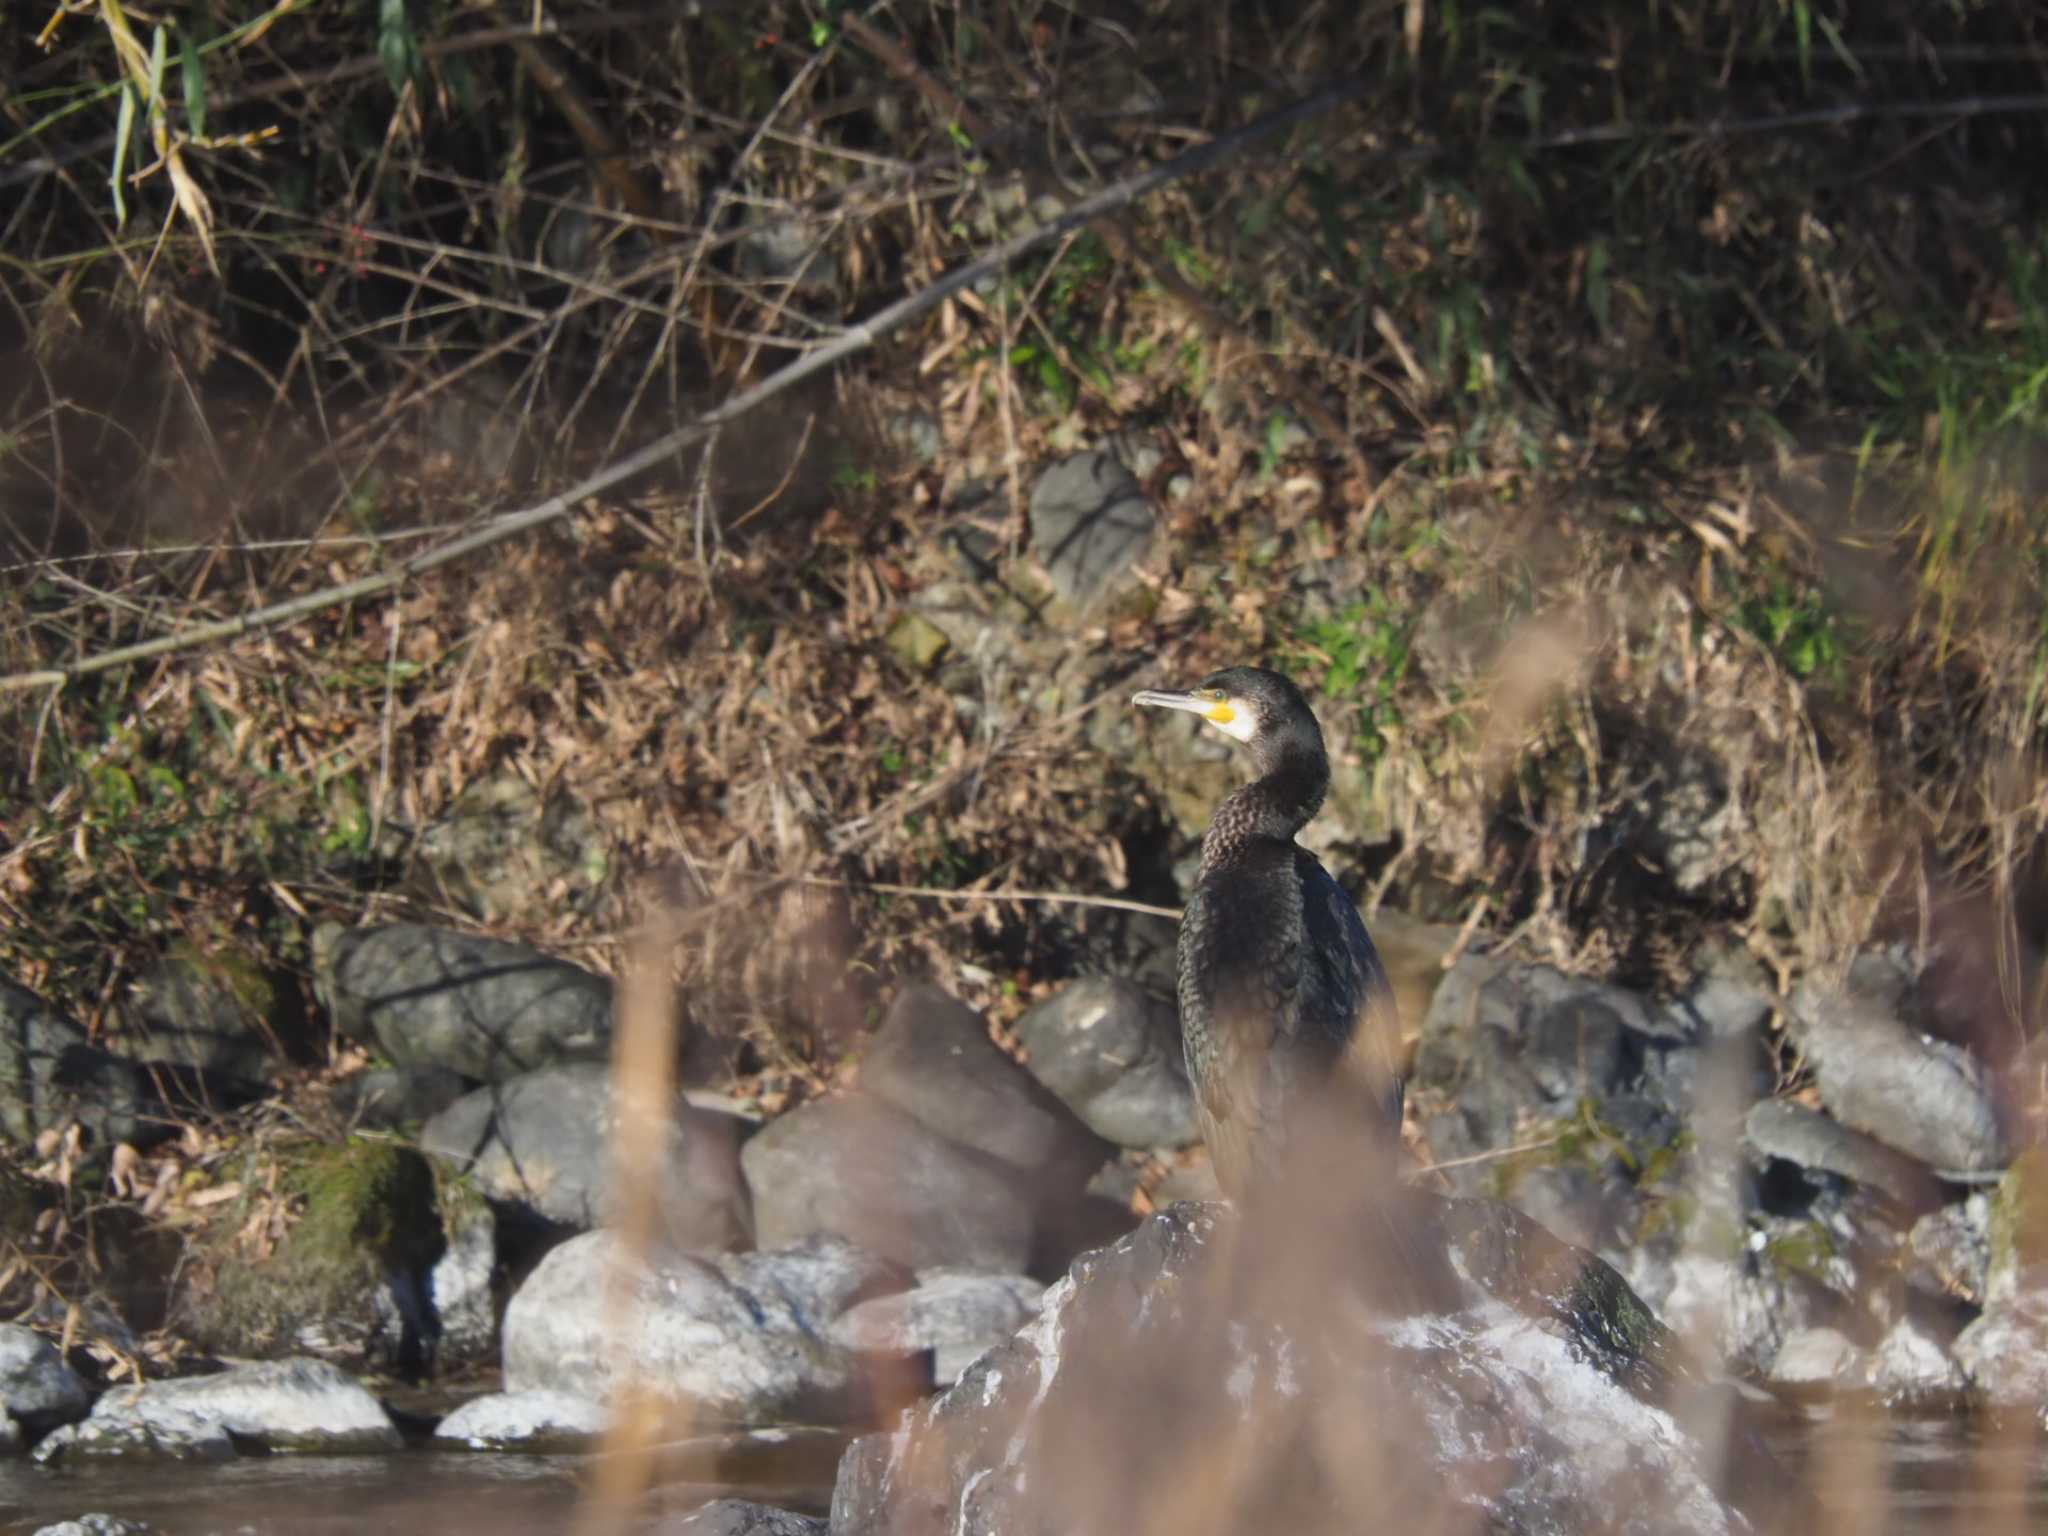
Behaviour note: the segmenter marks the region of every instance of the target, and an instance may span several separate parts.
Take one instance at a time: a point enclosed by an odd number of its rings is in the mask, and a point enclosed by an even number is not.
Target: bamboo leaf
[[[135,116],[136,94],[132,87],[124,87],[121,93],[110,179],[117,229],[125,224],[126,211],[123,181]]]
[[[203,61],[189,34],[181,34],[180,43],[181,87],[188,124],[194,138],[205,138],[207,130],[208,109]]]

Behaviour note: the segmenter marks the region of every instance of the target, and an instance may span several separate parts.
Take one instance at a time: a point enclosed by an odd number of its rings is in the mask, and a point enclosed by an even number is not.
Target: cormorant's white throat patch
[[[1223,733],[1240,742],[1249,742],[1256,729],[1256,717],[1253,712],[1225,701],[1217,704],[1205,713],[1205,718]]]

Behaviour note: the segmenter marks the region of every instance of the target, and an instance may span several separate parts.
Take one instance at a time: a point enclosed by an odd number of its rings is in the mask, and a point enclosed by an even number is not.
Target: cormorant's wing
[[[1337,1056],[1349,1055],[1372,1081],[1376,1096],[1388,1096],[1398,1112],[1399,1084],[1395,1058],[1400,1032],[1395,999],[1388,977],[1357,908],[1343,888],[1306,849],[1296,848],[1295,867],[1303,895],[1303,924],[1308,942],[1307,984],[1302,1025],[1328,1031]]]

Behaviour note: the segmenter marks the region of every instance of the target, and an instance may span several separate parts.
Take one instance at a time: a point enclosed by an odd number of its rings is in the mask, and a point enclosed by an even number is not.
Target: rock
[[[616,1204],[613,1138],[617,1114],[611,1068],[598,1062],[554,1066],[476,1090],[439,1113],[421,1129],[420,1148],[468,1175],[481,1194],[552,1223],[586,1230],[607,1220]],[[692,1251],[722,1251],[745,1239],[750,1223],[737,1146],[745,1124],[735,1117],[697,1109],[677,1095],[660,1166],[646,1173],[657,1180],[661,1239]]]
[[[1869,1363],[1864,1352],[1838,1330],[1830,1327],[1803,1327],[1790,1332],[1780,1344],[1767,1374],[1772,1381],[1791,1386],[1830,1386],[1862,1376]]]
[[[154,1528],[145,1522],[134,1521],[103,1513],[88,1513],[78,1518],[40,1527],[33,1536],[150,1536]]]
[[[101,1145],[124,1141],[139,1143],[163,1139],[163,1104],[144,1067],[92,1043],[85,1030],[31,992],[0,977],[0,1132],[17,1143],[32,1143],[38,1132],[79,1121]]]
[[[585,802],[558,786],[544,797],[520,775],[508,769],[466,785],[442,817],[424,829],[417,854],[436,898],[452,897],[476,917],[493,924],[532,916],[538,908],[585,907],[603,887],[610,871],[610,854],[601,826]]]
[[[1200,1138],[1180,1035],[1180,1015],[1172,1003],[1121,977],[1088,977],[1048,997],[1018,1020],[1016,1031],[1032,1076],[1055,1092],[1096,1135],[1118,1147],[1184,1147]]]
[[[484,1082],[500,1082],[557,1062],[606,1060],[611,1040],[611,986],[605,979],[520,945],[413,923],[358,930],[323,929],[315,938],[317,986],[339,1032],[374,1045],[399,1066],[440,1066]]]
[[[1990,1406],[2037,1414],[2048,1405],[2048,1290],[2031,1290],[1990,1305],[1958,1335],[1951,1352],[1970,1389]]]
[[[86,1459],[111,1458],[211,1463],[232,1460],[238,1452],[224,1425],[203,1414],[180,1407],[161,1406],[144,1413],[96,1415],[53,1431],[37,1443],[32,1454],[38,1464],[54,1465]]]
[[[134,1059],[199,1074],[220,1093],[229,1084],[234,1097],[246,1096],[260,1089],[289,1059],[274,1023],[280,1011],[274,983],[250,960],[230,947],[208,954],[182,942],[139,978],[132,1015],[138,1024],[131,1054]]]
[[[933,986],[911,985],[901,991],[859,1060],[862,1091],[905,1112],[938,1134],[1017,1169],[1051,1200],[1077,1193],[1110,1152],[1063,1103],[993,1044],[982,1016]]]
[[[862,1358],[831,1338],[831,1323],[866,1297],[907,1288],[905,1272],[837,1238],[821,1238],[780,1251],[723,1256],[711,1262],[660,1249],[635,1262],[624,1255],[614,1234],[599,1230],[573,1238],[550,1251],[516,1293],[506,1311],[503,1333],[504,1380],[507,1392],[552,1391],[608,1403],[625,1365],[641,1387],[704,1418],[757,1424],[806,1417],[831,1420],[864,1408],[867,1381]]]
[[[174,1446],[196,1444],[207,1459],[234,1448],[227,1437],[269,1452],[297,1452],[340,1455],[396,1450],[401,1444],[399,1433],[375,1398],[349,1375],[328,1362],[301,1357],[235,1367],[214,1375],[151,1381],[137,1387],[118,1387],[103,1393],[84,1422],[56,1432],[37,1447],[37,1460],[49,1460],[61,1454],[148,1448],[175,1455]],[[76,1439],[44,1454],[61,1435]]]
[[[86,1383],[70,1368],[54,1344],[42,1335],[17,1323],[0,1324],[0,1407],[30,1435],[40,1434],[59,1425],[84,1418],[91,1406],[93,1393]]]
[[[1791,1001],[1797,1041],[1814,1067],[1824,1103],[1835,1118],[1942,1172],[1977,1172],[2005,1168],[2014,1151],[1996,1102],[1992,1073],[1964,1048],[1924,1035],[1909,1024],[1914,978],[1903,962],[1883,954],[1859,955],[1842,990],[1830,992],[1811,982],[1800,985]]]
[[[335,1108],[352,1127],[401,1131],[419,1126],[469,1092],[473,1083],[452,1068],[435,1066],[373,1068],[339,1080],[332,1091]]]
[[[489,1394],[467,1401],[445,1416],[435,1428],[434,1439],[480,1450],[517,1450],[537,1452],[578,1447],[606,1431],[611,1417],[602,1405],[569,1393],[550,1390],[530,1390]]]
[[[229,1202],[208,1209],[205,1233],[188,1244],[172,1301],[176,1326],[194,1341],[224,1356],[261,1356],[291,1352],[418,1373],[432,1363],[445,1323],[435,1310],[431,1279],[445,1257],[453,1225],[474,1221],[481,1200],[452,1183],[438,1184],[429,1159],[390,1138],[362,1138],[338,1144],[300,1143],[281,1154],[280,1187],[300,1200],[300,1213],[272,1249],[258,1255],[238,1235],[253,1215],[247,1203]]]
[[[735,1499],[718,1499],[678,1518],[668,1519],[648,1528],[647,1536],[827,1536],[829,1522],[752,1502]]]
[[[1967,1383],[1963,1370],[1951,1356],[1949,1341],[1922,1320],[1908,1316],[1899,1320],[1873,1349],[1865,1381],[1891,1404],[1947,1404],[1963,1391]]]
[[[831,1338],[853,1350],[875,1353],[909,1355],[932,1351],[934,1384],[950,1386],[974,1359],[1012,1335],[1037,1311],[1045,1286],[1029,1277],[943,1269],[921,1272],[916,1289],[861,1302],[840,1316],[832,1325]]]
[[[1942,1203],[1941,1189],[1929,1170],[1911,1158],[1806,1106],[1786,1100],[1762,1100],[1751,1106],[1745,1121],[1745,1146],[1759,1158],[1778,1158],[1801,1168],[1823,1170],[1879,1190],[1913,1215],[1930,1211]]]
[[[1613,1251],[1627,1248],[1643,1220],[1638,1186],[1648,1172],[1679,1173],[1676,1146],[1690,1103],[1700,1049],[1684,1021],[1628,990],[1571,977],[1548,966],[1522,965],[1485,954],[1464,957],[1440,983],[1425,1021],[1416,1060],[1415,1086],[1425,1137],[1438,1162],[1451,1162],[1515,1145],[1546,1126],[1561,1135],[1551,1147],[1515,1160],[1467,1162],[1450,1171],[1460,1192],[1496,1193],[1547,1221],[1574,1243]],[[1562,1135],[1577,1121],[1580,1134]]]
[[[1974,1191],[1962,1201],[1936,1210],[1919,1219],[1908,1232],[1908,1247],[1912,1261],[1906,1272],[1907,1282],[1932,1295],[1956,1298],[1982,1306],[1988,1299],[1990,1199],[1983,1191]]]
[[[1065,1102],[1088,1128],[1117,1147],[1185,1146],[1199,1138],[1192,1091],[1186,1074],[1176,1006],[1121,978],[1095,977],[1076,982],[1027,1011],[1015,1027],[1032,1075]]]
[[[1333,1278],[1318,1262],[1328,1229],[1276,1241],[1240,1231],[1226,1212],[1184,1206],[1159,1214],[1115,1247],[1087,1255],[1047,1295],[1038,1321],[977,1362],[947,1394],[909,1413],[900,1432],[857,1440],[842,1463],[830,1521],[834,1532],[977,1536],[1149,1528],[1177,1488],[1199,1503],[1173,1504],[1162,1525],[1300,1533],[1468,1526],[1496,1531],[1733,1532],[1747,1527],[1717,1496],[1703,1454],[1668,1413],[1630,1388],[1673,1384],[1667,1370],[1630,1346],[1660,1333],[1639,1305],[1614,1312],[1616,1278],[1590,1281],[1589,1255],[1543,1282],[1519,1260],[1550,1264],[1529,1232],[1499,1228],[1472,1203],[1423,1200],[1397,1220],[1404,1245],[1427,1245],[1444,1225],[1458,1225],[1466,1254],[1455,1294],[1417,1310],[1385,1306],[1371,1284]],[[1519,1279],[1542,1320],[1503,1304],[1471,1271],[1494,1283]],[[1385,1249],[1377,1222],[1358,1245]]]
[[[1084,609],[1127,583],[1132,568],[1143,558],[1155,534],[1155,517],[1135,477],[1114,455],[1101,451],[1078,453],[1045,470],[1032,491],[1029,510],[1033,552],[1061,598]]]
[[[909,1267],[955,1266],[1006,1272],[1026,1271],[1032,1266],[1039,1224],[1036,1201],[1015,1169],[951,1141],[901,1111],[864,1095],[810,1102],[770,1123],[747,1142],[740,1157],[753,1202],[756,1243],[773,1249],[818,1233],[836,1233]]]

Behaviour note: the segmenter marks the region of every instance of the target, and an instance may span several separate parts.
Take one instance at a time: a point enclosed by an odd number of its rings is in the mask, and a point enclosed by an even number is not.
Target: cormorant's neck
[[[1259,775],[1227,797],[1216,810],[1203,841],[1203,863],[1211,864],[1254,838],[1291,841],[1321,807],[1329,784],[1328,760],[1319,743],[1291,742],[1254,762]]]

